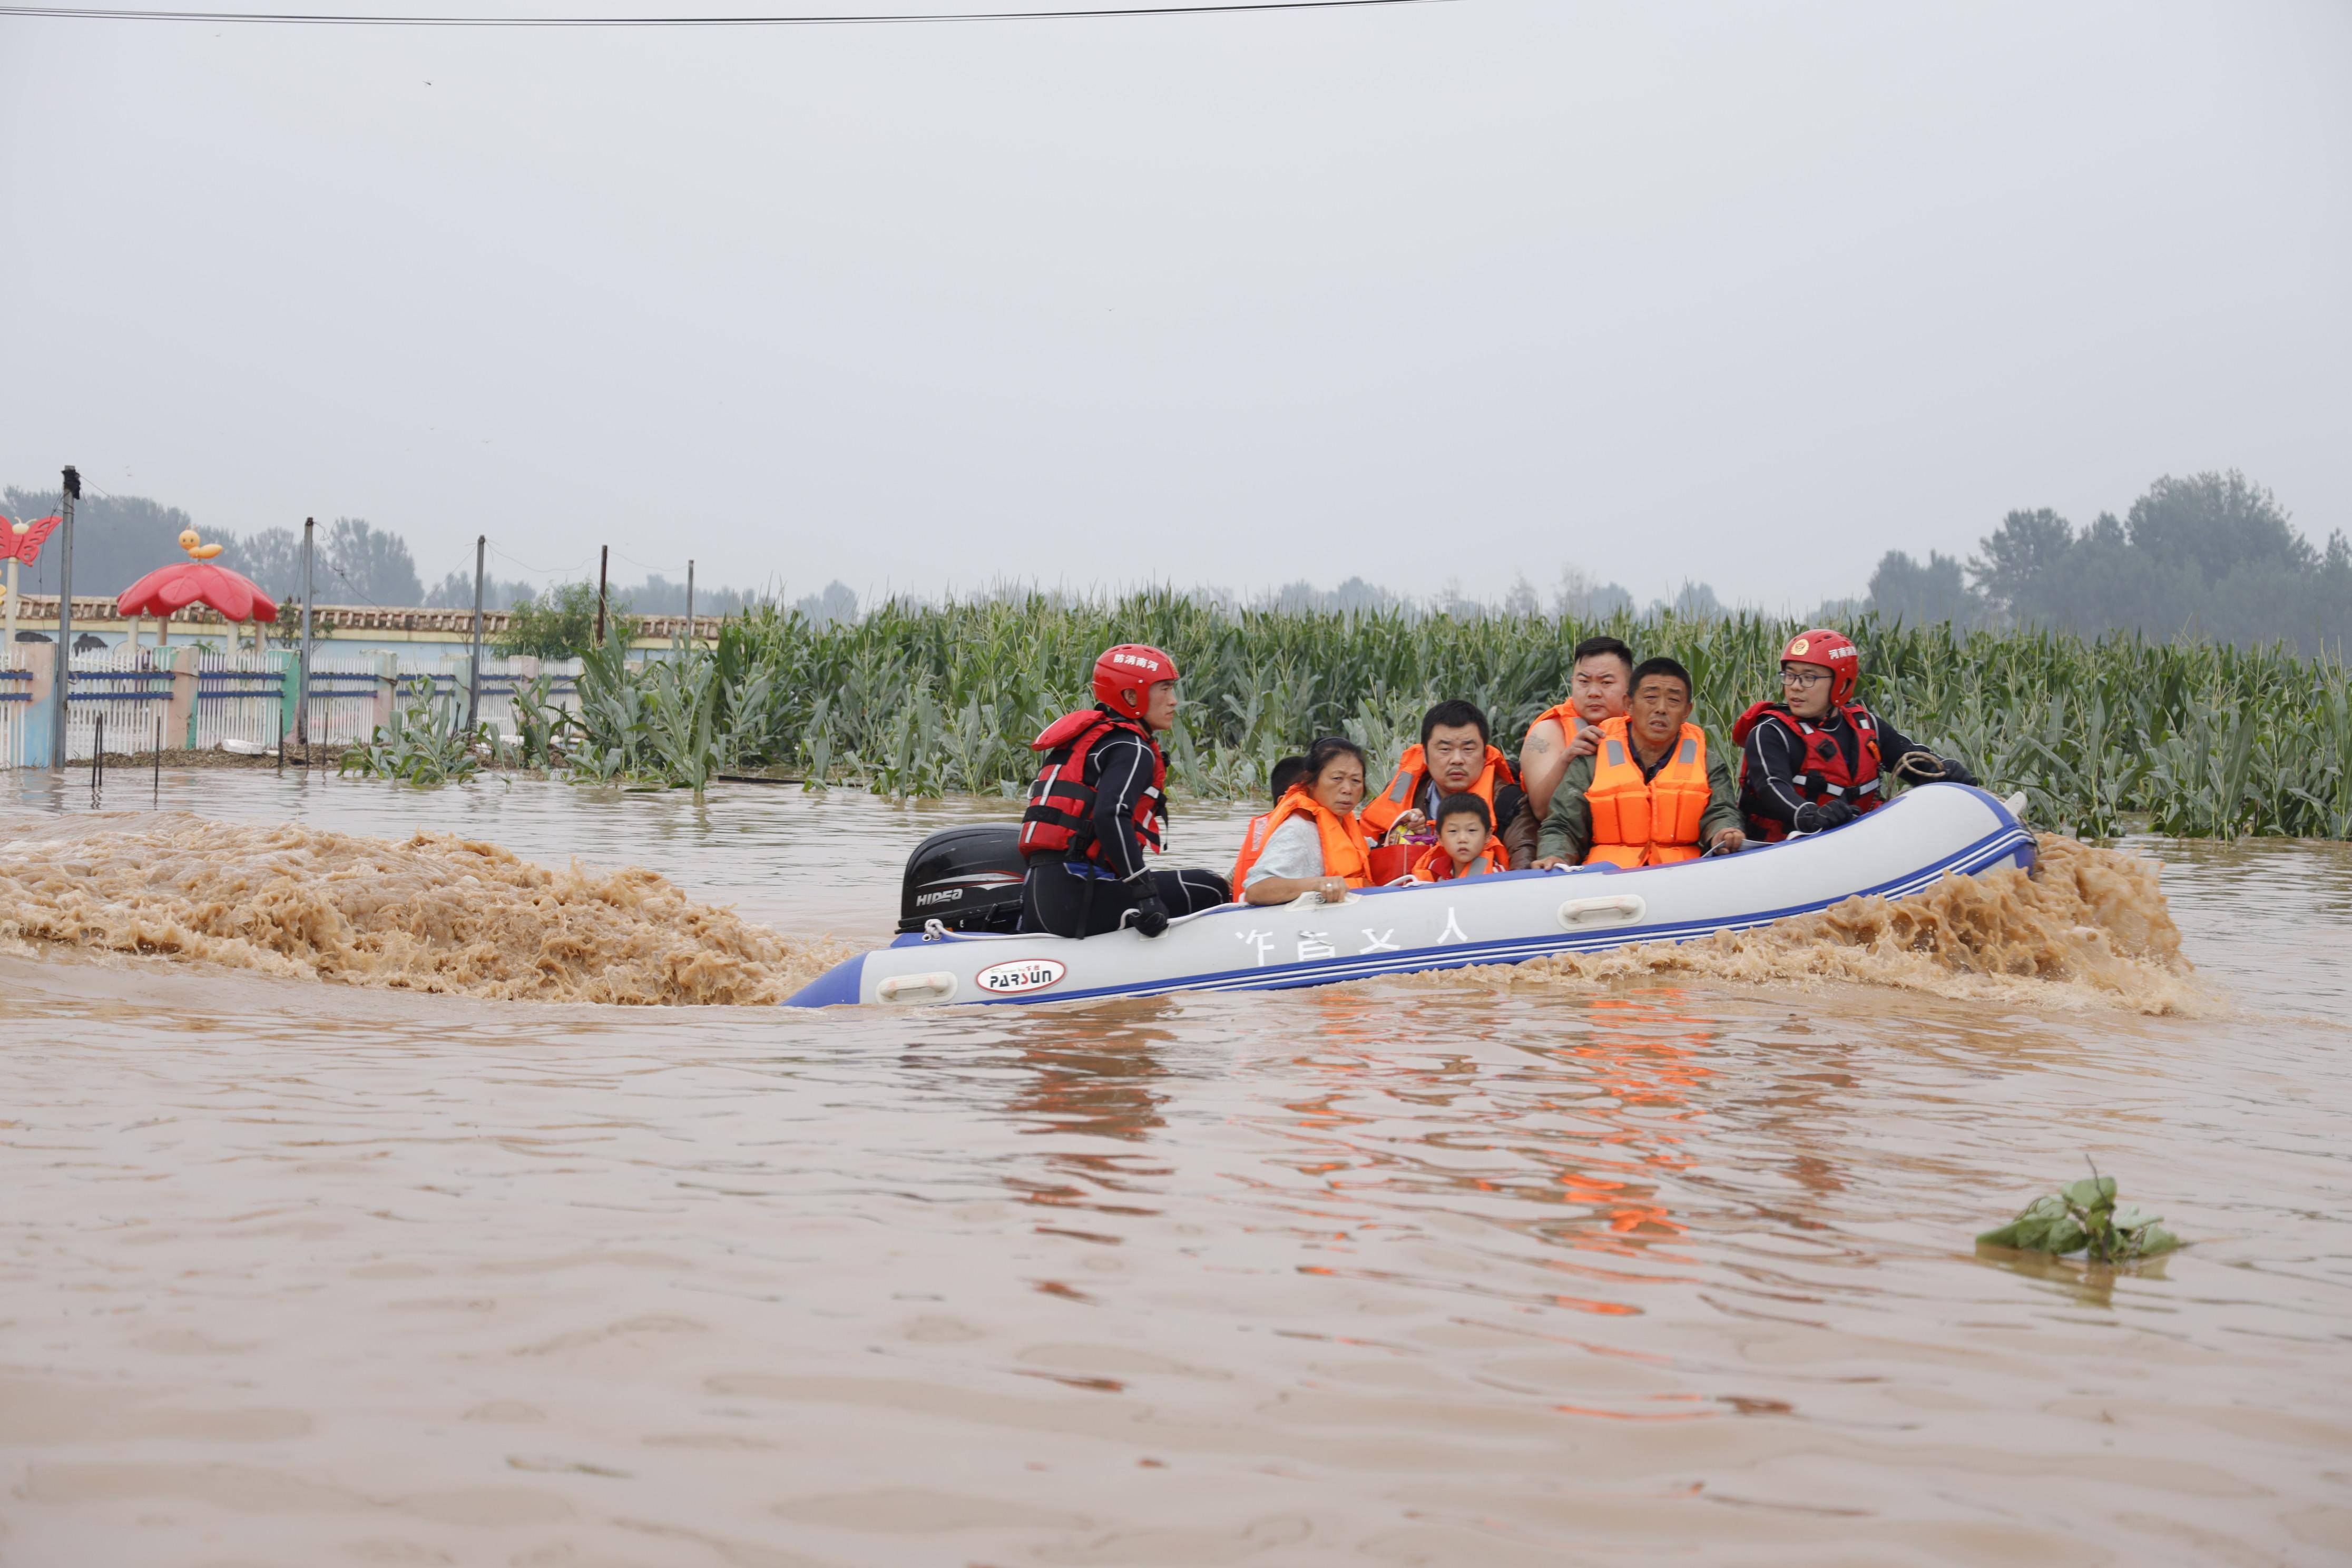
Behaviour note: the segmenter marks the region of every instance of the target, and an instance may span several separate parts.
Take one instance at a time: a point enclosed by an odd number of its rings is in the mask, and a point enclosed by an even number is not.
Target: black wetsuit
[[[1749,730],[1743,746],[1740,807],[1753,832],[1763,820],[1794,826],[1799,809],[1812,799],[1796,787],[1795,775],[1807,770],[1805,741],[1784,723],[1759,721]],[[1948,765],[1894,730],[1883,717],[1872,713],[1880,750],[1882,773],[1912,783],[1934,782],[1948,775]],[[1823,718],[1808,721],[1832,739],[1845,762],[1851,778],[1860,766],[1859,736],[1841,710],[1833,707]],[[1928,760],[1924,763],[1910,760],[1914,753]]]
[[[1225,879],[1205,870],[1150,870],[1134,817],[1137,803],[1153,784],[1156,770],[1151,750],[1138,734],[1116,730],[1095,742],[1086,752],[1084,783],[1096,793],[1090,825],[1101,854],[1098,862],[1077,853],[1045,853],[1028,858],[1021,929],[1074,937],[1098,935],[1119,929],[1128,912],[1155,899],[1171,919],[1232,901]]]

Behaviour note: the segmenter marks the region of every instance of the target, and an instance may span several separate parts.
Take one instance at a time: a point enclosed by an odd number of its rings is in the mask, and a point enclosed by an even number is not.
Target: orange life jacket
[[[1262,852],[1274,818],[1270,812],[1254,816],[1247,826],[1228,884],[1238,898],[1246,872]]]
[[[1265,818],[1265,832],[1247,839],[1236,862],[1231,886],[1237,898],[1243,892],[1247,874],[1260,858],[1274,832],[1293,816],[1306,816],[1314,822],[1321,842],[1322,874],[1341,876],[1351,889],[1368,886],[1370,881],[1369,845],[1359,817],[1333,813],[1311,796],[1303,784],[1292,786]]]
[[[1464,875],[1486,875],[1509,870],[1508,852],[1497,836],[1491,834],[1468,872],[1460,872],[1442,843],[1433,844],[1420,855],[1410,869],[1416,881],[1429,882],[1452,879]]]
[[[1684,723],[1673,754],[1652,779],[1645,780],[1628,737],[1628,719],[1620,717],[1604,721],[1593,779],[1584,793],[1591,816],[1592,842],[1585,864],[1607,863],[1625,868],[1691,860],[1701,857],[1700,828],[1711,798],[1705,734],[1696,724]]]
[[[1428,777],[1424,749],[1416,743],[1406,748],[1389,784],[1361,808],[1361,819],[1368,832],[1375,837],[1386,835],[1406,810],[1412,809]],[[1518,782],[1508,760],[1499,749],[1488,745],[1482,770],[1465,791],[1484,799],[1492,816],[1496,813],[1496,793],[1504,786]],[[1498,817],[1495,824],[1497,830],[1503,826]]]

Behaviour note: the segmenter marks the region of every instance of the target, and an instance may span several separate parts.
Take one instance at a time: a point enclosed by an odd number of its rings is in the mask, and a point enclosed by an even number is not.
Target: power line
[[[817,14],[755,16],[484,17],[418,15],[355,15],[169,10],[0,5],[0,17],[265,25],[473,28],[604,28],[794,26],[905,25],[933,23],[1073,20],[1305,11],[1444,4],[1453,0],[1208,0],[1204,3],[1066,9],[877,14]]]

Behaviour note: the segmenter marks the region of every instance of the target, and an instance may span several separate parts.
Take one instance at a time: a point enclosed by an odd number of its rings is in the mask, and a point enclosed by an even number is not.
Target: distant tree
[[[1967,584],[1959,560],[1931,551],[1924,566],[1906,552],[1891,551],[1883,557],[1871,580],[1864,607],[1884,618],[1924,625],[1943,621],[1964,626],[1975,624],[1982,614],[1982,601]]]
[[[508,629],[496,639],[496,651],[501,656],[528,656],[556,659],[576,658],[594,646],[597,595],[594,584],[584,582],[558,585],[543,595],[526,597],[513,605]],[[638,635],[638,626],[626,602],[615,599],[607,593],[607,637],[627,641]]]
[[[1685,581],[1673,599],[1654,601],[1651,607],[1651,614],[1671,613],[1681,617],[1692,619],[1713,619],[1725,617],[1729,612],[1708,584]]]
[[[409,547],[400,535],[372,528],[364,520],[338,517],[317,543],[323,570],[317,570],[313,584],[320,603],[358,603],[384,607],[421,606],[425,595]]]
[[[814,625],[824,625],[854,621],[858,617],[858,602],[856,594],[836,579],[820,592],[807,595],[794,602],[791,607]]]
[[[1303,579],[1286,584],[1258,601],[1261,608],[1291,612],[1378,611],[1407,607],[1407,601],[1400,595],[1369,583],[1360,575],[1350,577],[1331,591],[1318,590]]]
[[[1553,612],[1560,617],[1589,621],[1603,620],[1622,611],[1630,612],[1635,605],[1631,593],[1614,581],[1603,584],[1580,568],[1568,565],[1562,569],[1553,595]]]
[[[422,602],[425,607],[471,609],[474,604],[475,581],[472,573],[461,570],[449,573],[441,582],[427,592]],[[482,587],[485,610],[506,610],[534,595],[534,586],[525,579],[501,580],[493,575],[486,575]]]
[[[240,538],[226,540],[221,563],[247,575],[274,597],[285,602],[299,597],[301,576],[301,548],[299,532],[290,528],[277,527],[261,530]]]
[[[2132,506],[2124,528],[2130,545],[2161,570],[2192,569],[2208,581],[2219,581],[2245,567],[2308,571],[2319,565],[2318,553],[2294,528],[2272,492],[2232,469],[2226,473],[2201,473],[2186,479],[2160,478]]]
[[[635,608],[643,615],[683,615],[686,610],[687,590],[685,583],[672,581],[657,574],[649,575],[642,585],[625,590]],[[737,589],[719,587],[706,582],[697,584],[693,605],[697,616],[740,614],[756,597]]]
[[[1507,616],[1517,617],[1533,617],[1540,614],[1541,606],[1536,588],[1522,572],[1516,576],[1502,603],[1502,611]]]
[[[2287,640],[2308,650],[2339,646],[2352,627],[2352,552],[2335,533],[2324,555],[2297,532],[2270,490],[2232,471],[2158,479],[2122,521],[2106,512],[2080,531],[2050,509],[2011,512],[1969,563],[1968,572],[1990,611],[2009,624],[2046,626],[2089,635],[2131,628],[2159,639],[2191,634],[2240,644]]]

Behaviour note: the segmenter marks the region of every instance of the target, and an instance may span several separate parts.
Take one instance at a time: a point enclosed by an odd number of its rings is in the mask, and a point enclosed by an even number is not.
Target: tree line
[[[2248,646],[2283,641],[2305,652],[2341,648],[2352,626],[2352,547],[2337,530],[2322,551],[2296,530],[2271,490],[2234,470],[2157,479],[2120,519],[2106,511],[2082,528],[2048,508],[2011,510],[1967,562],[1933,551],[1923,563],[1903,550],[1887,551],[1873,574],[1865,597],[1827,602],[1813,617],[1835,623],[1867,610],[1887,621],[1995,628],[2044,628],[2092,636],[2116,630]],[[1220,588],[1195,588],[1186,596],[1208,605],[1309,614],[1348,612],[1472,618],[1542,616],[1595,621],[1638,610],[1628,589],[1570,566],[1547,595],[1521,574],[1496,600],[1482,600],[1454,584],[1418,600],[1354,576],[1328,590],[1300,580],[1247,597]],[[471,608],[473,574],[453,570],[428,590],[403,536],[346,516],[320,530],[314,584],[319,603]],[[173,557],[173,539],[194,522],[184,510],[147,499],[89,493],[77,512],[77,592],[113,594]],[[537,588],[526,580],[489,577],[483,585],[486,608],[528,611],[530,652],[579,651],[593,623],[594,584],[572,583]],[[284,603],[299,596],[300,531],[282,527],[207,535],[226,547],[220,558]],[[771,592],[698,585],[696,610],[727,616],[770,605],[821,626],[855,620],[871,607],[840,582],[791,601]],[[682,613],[686,585],[655,574],[608,592],[608,617]],[[1672,597],[1653,600],[1647,613],[1703,621],[1732,613],[1709,584],[1687,580]],[[37,517],[57,510],[58,493],[10,487],[5,493],[8,516]],[[52,546],[23,584],[29,593],[53,592],[56,551]],[[969,597],[973,604],[1034,597],[1034,586],[1007,582]]]
[[[2338,529],[2321,551],[2297,531],[2272,492],[2235,469],[2156,479],[2121,519],[2104,511],[2084,528],[2047,508],[2011,510],[1967,563],[1934,551],[1924,563],[1904,552],[1888,551],[1873,574],[1865,604],[1883,617],[1920,625],[1946,621],[1965,627],[2037,627],[2090,636],[2130,630],[2159,641],[2197,638],[2243,646],[2284,642],[2306,653],[2341,649],[2352,626],[2352,547]]]

